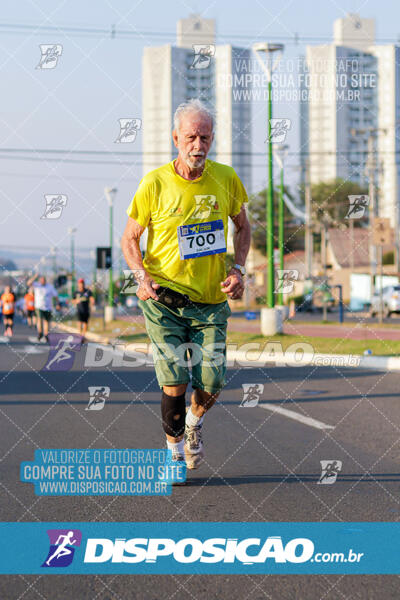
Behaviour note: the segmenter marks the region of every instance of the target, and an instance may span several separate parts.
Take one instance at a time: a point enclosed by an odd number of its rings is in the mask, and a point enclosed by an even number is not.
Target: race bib
[[[13,306],[13,304],[11,303],[4,303],[4,311],[6,311],[7,312],[12,310]]]
[[[227,252],[225,241],[223,220],[219,219],[214,221],[207,222],[188,225],[178,226],[177,230],[180,255],[181,260]]]

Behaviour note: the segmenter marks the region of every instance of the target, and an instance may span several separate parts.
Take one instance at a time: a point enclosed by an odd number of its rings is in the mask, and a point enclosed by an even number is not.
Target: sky
[[[3,0],[0,21],[0,69],[1,75],[0,148],[1,254],[8,247],[42,246],[45,253],[54,245],[64,254],[69,243],[68,228],[76,227],[76,246],[84,248],[108,244],[108,206],[104,196],[104,187],[116,187],[114,222],[115,238],[121,237],[126,221],[126,210],[141,178],[141,131],[133,144],[114,144],[119,132],[118,119],[126,117],[141,118],[141,60],[144,47],[175,42],[176,21],[194,13],[217,20],[217,43],[237,42],[242,35],[241,47],[257,41],[280,40],[285,44],[284,56],[286,60],[300,56],[305,52],[305,38],[316,38],[315,43],[329,43],[332,37],[333,21],[351,12],[366,18],[375,18],[377,41],[396,42],[400,33],[400,3],[390,0],[320,0],[248,0],[244,3],[230,0],[158,2],[147,0],[99,0],[95,2],[27,0],[13,1]],[[261,154],[254,157],[253,189],[261,189],[266,184],[265,135],[267,118],[266,105],[261,103],[255,110],[253,151]],[[50,162],[31,151],[39,149],[134,153],[126,157],[122,154],[112,158],[99,154],[95,160],[116,161],[116,165],[88,163],[94,155],[70,154],[67,159],[86,162]],[[56,68],[50,70],[36,69],[40,57],[39,44],[62,44],[63,50]],[[46,194],[66,195],[67,202],[59,219],[42,219]],[[292,105],[282,114],[283,107],[274,107],[274,115],[293,119],[289,149],[299,150],[298,127],[298,106]],[[294,193],[298,177],[298,158],[288,159],[287,179]],[[46,26],[106,30],[109,34],[82,33],[44,30]],[[136,37],[128,39],[118,33],[122,30],[136,31]],[[21,160],[28,150],[34,161]],[[110,36],[113,25],[117,35]]]

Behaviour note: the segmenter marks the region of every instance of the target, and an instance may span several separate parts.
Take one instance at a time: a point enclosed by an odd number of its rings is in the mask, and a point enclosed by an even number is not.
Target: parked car
[[[392,285],[383,288],[382,292],[383,314],[384,318],[390,317],[392,313],[400,313],[400,285]],[[375,316],[379,313],[380,307],[380,292],[378,291],[373,294],[371,301],[370,314],[371,318]]]

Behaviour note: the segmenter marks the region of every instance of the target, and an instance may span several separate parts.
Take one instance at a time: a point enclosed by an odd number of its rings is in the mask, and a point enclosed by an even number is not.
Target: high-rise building
[[[143,57],[142,101],[143,139],[143,174],[173,159],[176,154],[171,135],[173,127],[173,116],[178,104],[197,97],[214,111],[216,118],[215,139],[208,157],[214,160],[233,166],[249,192],[251,188],[251,168],[250,164],[251,138],[251,103],[235,93],[242,84],[242,80],[235,76],[244,60],[249,60],[251,51],[229,45],[215,46],[215,20],[192,16],[187,19],[180,20],[177,25],[177,42],[176,46],[170,44],[158,47],[145,47]],[[210,47],[202,56],[196,53],[196,46]]]
[[[400,117],[400,48],[394,45],[375,45],[375,19],[364,19],[352,14],[335,21],[333,31],[333,44],[307,47],[303,86],[307,91],[307,102],[301,106],[302,126],[301,130],[302,164],[308,157],[310,168],[310,182],[315,183],[341,178],[367,185],[368,137],[372,136],[376,158],[375,180],[377,187],[377,214],[390,218],[392,226],[398,229],[399,186],[400,168],[398,156],[399,142],[396,136],[396,124]]]

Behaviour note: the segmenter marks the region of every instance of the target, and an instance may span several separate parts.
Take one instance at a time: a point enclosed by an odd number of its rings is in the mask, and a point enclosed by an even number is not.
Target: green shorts
[[[145,301],[139,300],[139,304],[144,314],[147,332],[152,343],[153,355],[158,383],[160,387],[184,384],[190,382],[189,367],[191,365],[192,387],[201,389],[211,394],[219,392],[225,384],[226,362],[226,342],[227,320],[231,313],[228,302],[213,304],[192,303],[188,306],[180,308],[170,308],[159,302],[150,298]]]

